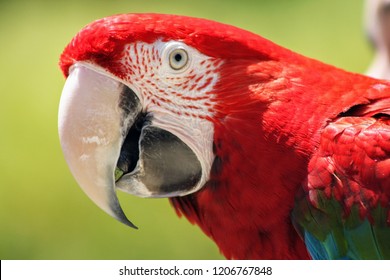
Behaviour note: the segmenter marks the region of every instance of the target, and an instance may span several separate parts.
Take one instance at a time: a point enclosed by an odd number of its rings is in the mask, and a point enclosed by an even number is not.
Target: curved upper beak
[[[148,112],[143,112],[143,107],[140,100],[135,92],[115,78],[91,65],[84,63],[76,63],[71,69],[62,93],[59,109],[59,136],[64,155],[72,174],[85,193],[103,210],[121,222],[135,228],[133,224],[128,220],[120,206],[116,193],[117,189],[142,197],[169,197],[188,194],[195,191],[203,184],[202,177],[202,165],[194,151],[180,138],[164,126],[164,119],[169,118],[166,114],[158,111]]]
[[[141,106],[138,98],[134,97],[131,110],[121,108],[121,100],[125,88],[123,84],[82,64],[75,64],[71,69],[63,90],[59,108],[59,136],[64,155],[71,172],[85,193],[103,210],[124,224],[136,228],[126,217],[119,203],[115,190],[115,170],[123,141],[127,132],[124,123],[133,122],[141,111]]]

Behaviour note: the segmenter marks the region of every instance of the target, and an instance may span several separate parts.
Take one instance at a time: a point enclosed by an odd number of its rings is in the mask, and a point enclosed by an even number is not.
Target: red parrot
[[[85,193],[103,210],[125,224],[135,227],[126,217],[116,196],[116,189],[142,197],[168,197],[179,216],[184,216],[215,241],[223,255],[229,259],[390,259],[390,83],[339,69],[293,52],[245,30],[208,20],[181,16],[157,14],[121,14],[98,20],[84,27],[66,47],[60,58],[60,66],[67,79],[62,93],[59,110],[59,132],[62,149],[72,174]]]

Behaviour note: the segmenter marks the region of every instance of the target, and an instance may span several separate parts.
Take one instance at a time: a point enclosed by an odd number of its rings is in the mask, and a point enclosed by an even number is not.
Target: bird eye
[[[175,49],[170,53],[169,57],[169,61],[171,68],[175,70],[179,70],[183,68],[187,65],[188,60],[188,56],[187,52],[183,49],[181,48],[177,48],[179,49]]]

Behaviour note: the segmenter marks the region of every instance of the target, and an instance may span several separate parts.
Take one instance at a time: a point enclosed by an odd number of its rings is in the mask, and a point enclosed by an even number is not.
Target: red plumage
[[[316,150],[325,127],[348,110],[359,104],[372,104],[372,100],[381,100],[389,95],[388,86],[380,90],[375,90],[376,81],[360,75],[348,73],[307,58],[294,65],[283,61],[265,61],[254,64],[243,61],[232,65],[226,64],[222,72],[221,89],[217,91],[226,107],[218,108],[220,113],[215,134],[216,154],[220,159],[217,168],[213,170],[210,182],[199,192],[188,197],[172,199],[173,205],[186,215],[191,220],[200,225],[205,232],[215,240],[227,258],[258,258],[295,259],[308,257],[303,243],[290,222],[290,214],[294,204],[294,195],[302,185],[308,173],[307,165],[311,156]],[[242,72],[248,73],[243,80]],[[251,86],[255,87],[256,91],[250,90]]]
[[[159,38],[166,40],[179,40],[196,48],[203,53],[212,57],[233,59],[294,59],[294,55],[289,51],[253,33],[231,26],[211,21],[206,21],[195,18],[171,15],[153,14],[122,14],[116,16],[100,19],[82,29],[72,40],[66,48],[60,58],[60,66],[65,76],[67,76],[69,68],[76,61],[91,61],[108,68],[117,74],[121,74],[115,63],[121,56],[125,44],[137,41],[149,43]]]

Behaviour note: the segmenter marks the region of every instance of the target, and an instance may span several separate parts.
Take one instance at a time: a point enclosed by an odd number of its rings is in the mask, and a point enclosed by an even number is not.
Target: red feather
[[[291,52],[253,33],[231,26],[212,21],[182,16],[158,14],[122,14],[101,19],[89,24],[78,33],[64,51],[60,59],[60,66],[65,76],[67,76],[69,68],[76,61],[89,61],[94,62],[120,75],[120,70],[114,62],[120,58],[125,44],[132,42],[139,41],[150,43],[157,39],[182,41],[196,48],[201,52],[211,57],[221,58],[268,59],[284,59],[291,56]]]

